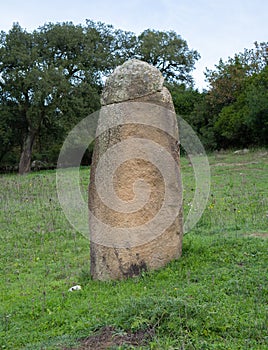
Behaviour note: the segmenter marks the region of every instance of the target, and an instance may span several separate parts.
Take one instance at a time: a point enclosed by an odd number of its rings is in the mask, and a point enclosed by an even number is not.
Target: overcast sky
[[[186,40],[190,48],[196,50],[201,54],[201,58],[196,65],[193,75],[197,86],[200,90],[205,87],[204,74],[205,67],[212,68],[218,63],[220,58],[226,60],[236,53],[241,52],[246,48],[252,48],[255,41],[261,42],[268,41],[268,0],[262,0],[154,0],[60,0],[2,0],[0,7],[0,30],[9,31],[14,22],[18,22],[24,28],[30,31],[48,22],[55,22],[71,21],[75,24],[85,24],[86,18],[112,25],[116,28],[131,31],[138,34],[148,28],[165,31],[174,30]]]

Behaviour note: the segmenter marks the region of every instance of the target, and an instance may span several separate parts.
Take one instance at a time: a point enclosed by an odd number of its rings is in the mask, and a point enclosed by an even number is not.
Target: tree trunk
[[[19,165],[19,174],[23,175],[31,171],[31,161],[32,149],[33,145],[36,135],[36,131],[34,130],[29,130],[27,135],[24,141],[21,155]]]

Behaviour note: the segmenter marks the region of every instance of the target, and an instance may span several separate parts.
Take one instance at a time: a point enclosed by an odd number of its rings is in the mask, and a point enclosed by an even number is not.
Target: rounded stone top
[[[101,97],[101,104],[104,105],[126,101],[145,96],[162,90],[164,81],[164,79],[160,71],[155,67],[143,61],[136,59],[127,60],[123,65],[117,67],[107,80]]]

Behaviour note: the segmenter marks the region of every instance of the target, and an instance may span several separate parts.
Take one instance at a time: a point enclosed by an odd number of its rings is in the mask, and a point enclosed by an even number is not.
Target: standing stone
[[[182,192],[179,165],[178,128],[171,95],[163,85],[165,79],[156,68],[144,62],[133,59],[118,67],[107,80],[101,99],[102,106],[96,138],[90,177],[89,193],[91,274],[93,279],[103,280],[127,278],[137,275],[143,271],[159,268],[181,255],[183,230],[182,217]]]

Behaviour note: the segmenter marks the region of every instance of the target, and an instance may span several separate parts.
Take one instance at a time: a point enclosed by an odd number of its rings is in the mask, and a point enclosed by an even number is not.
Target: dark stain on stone
[[[128,278],[128,277],[132,277],[140,275],[143,272],[148,270],[147,267],[146,263],[143,261],[139,264],[131,264],[127,271],[125,273],[124,271],[124,276]]]

